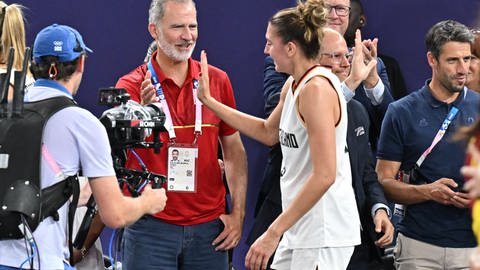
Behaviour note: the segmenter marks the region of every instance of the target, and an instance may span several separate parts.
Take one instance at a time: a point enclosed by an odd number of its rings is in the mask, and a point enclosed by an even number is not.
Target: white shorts
[[[337,247],[315,248],[289,249],[281,243],[278,248],[277,248],[273,262],[271,266],[272,269],[281,270],[301,269],[304,270],[345,270],[347,267],[354,250],[354,246],[348,247]]]

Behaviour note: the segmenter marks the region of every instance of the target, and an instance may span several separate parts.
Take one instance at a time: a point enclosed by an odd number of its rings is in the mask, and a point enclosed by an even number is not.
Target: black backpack
[[[19,228],[23,218],[27,222],[32,232],[36,229],[40,222],[51,215],[58,222],[58,210],[73,194],[73,199],[70,205],[69,218],[69,231],[71,240],[71,231],[75,209],[78,203],[79,189],[79,184],[76,176],[68,176],[64,180],[40,191],[40,175],[42,155],[42,139],[44,126],[50,117],[61,109],[72,106],[77,106],[75,102],[67,97],[61,96],[34,102],[24,103],[24,112],[21,117],[8,117],[0,118],[0,240],[13,239],[19,239],[24,237],[24,231]]]

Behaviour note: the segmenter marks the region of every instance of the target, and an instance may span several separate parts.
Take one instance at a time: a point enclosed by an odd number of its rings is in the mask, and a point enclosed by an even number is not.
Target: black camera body
[[[98,104],[114,107],[105,111],[99,119],[105,127],[107,131],[112,149],[114,150],[130,148],[152,148],[158,153],[162,144],[158,138],[159,132],[166,131],[164,126],[165,120],[165,115],[159,103],[154,103],[143,106],[134,101],[130,100],[130,95],[122,88],[100,88],[99,93]],[[147,138],[152,134],[155,136],[151,142],[147,142]]]
[[[106,129],[112,150],[112,156],[114,169],[121,189],[127,189],[132,196],[136,197],[140,195],[143,188],[147,183],[151,183],[153,188],[160,188],[166,181],[166,176],[157,174],[151,172],[142,164],[142,171],[126,168],[125,164],[128,150],[134,151],[134,148],[153,148],[155,153],[159,153],[162,144],[159,138],[159,133],[166,130],[164,126],[165,120],[165,115],[159,104],[151,104],[143,106],[134,101],[130,100],[130,96],[125,89],[119,88],[99,88],[98,104],[113,107],[103,112],[99,120]],[[96,213],[96,204],[92,196],[90,198],[87,205],[87,211],[78,231],[77,235],[73,242],[73,246],[78,249],[82,248],[94,216]],[[153,135],[153,139],[150,139],[150,135]]]
[[[165,176],[152,173],[146,167],[142,167],[143,171],[136,171],[125,167],[126,158],[128,149],[134,151],[135,148],[152,148],[155,153],[159,153],[162,143],[159,138],[160,132],[165,132],[165,115],[159,103],[154,103],[146,105],[142,105],[130,99],[130,95],[122,88],[99,88],[98,104],[113,107],[103,112],[100,118],[100,122],[105,126],[109,139],[112,150],[112,156],[116,173],[121,186],[126,184],[130,192],[133,196],[139,196],[139,187],[145,179],[153,182],[153,187],[160,187],[166,180]]]

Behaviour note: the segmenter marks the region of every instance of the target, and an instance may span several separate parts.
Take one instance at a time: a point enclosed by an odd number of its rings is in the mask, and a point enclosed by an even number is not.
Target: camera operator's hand
[[[222,251],[231,249],[237,246],[241,237],[242,231],[243,221],[244,221],[242,216],[233,214],[224,214],[218,218],[223,222],[224,226],[224,230],[215,238],[212,244],[216,246],[215,250],[220,250]]]
[[[141,105],[144,105],[152,103],[157,101],[156,93],[153,85],[151,82],[151,75],[150,71],[146,71],[145,78],[141,85],[140,94],[140,101]]]
[[[142,197],[143,198],[145,205],[148,214],[155,214],[163,210],[165,207],[167,199],[166,192],[164,188],[154,189],[153,190],[150,184],[148,184],[142,192],[141,198]]]

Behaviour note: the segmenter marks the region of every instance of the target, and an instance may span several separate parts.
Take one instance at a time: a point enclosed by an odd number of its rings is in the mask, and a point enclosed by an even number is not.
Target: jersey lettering
[[[280,139],[279,137],[280,144],[286,147],[293,148],[299,148],[298,145],[295,135],[296,134],[290,133],[288,133],[280,129]]]

